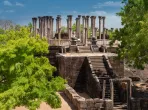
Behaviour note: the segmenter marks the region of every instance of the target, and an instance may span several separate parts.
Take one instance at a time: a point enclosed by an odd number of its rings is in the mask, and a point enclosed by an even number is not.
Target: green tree
[[[148,36],[147,38],[148,32],[148,6],[148,0],[122,0],[122,2],[124,5],[124,6],[119,13],[116,14],[120,16],[121,16],[123,28],[120,29],[115,31],[115,34],[113,38],[113,41],[117,40],[121,41],[121,45],[119,45],[118,54],[120,58],[126,58],[127,63],[131,66],[138,68],[143,69],[148,62]]]
[[[72,26],[72,30],[73,32],[76,31],[76,24],[75,22]]]
[[[61,33],[66,33],[67,32],[67,28],[64,26],[62,26],[61,29]]]
[[[1,27],[0,30],[0,34],[4,34],[5,33],[5,29],[4,31]]]
[[[31,33],[33,26],[31,22],[30,22],[27,27],[29,27]]]
[[[36,110],[39,106],[42,101],[46,102],[54,108],[60,107],[61,103],[61,99],[57,96],[56,92],[64,89],[64,86],[65,80],[59,77],[54,78],[51,74],[57,69],[51,65],[50,64],[49,60],[45,57],[43,55],[48,53],[48,44],[46,40],[47,39],[40,39],[39,36],[35,37],[30,37],[30,29],[28,28],[22,27],[19,31],[17,30],[7,30],[5,34],[0,34],[0,110],[8,110],[12,109],[17,106],[25,106],[29,108],[31,110]]]
[[[21,29],[21,25],[17,24],[16,26],[15,24],[15,30],[20,30]]]

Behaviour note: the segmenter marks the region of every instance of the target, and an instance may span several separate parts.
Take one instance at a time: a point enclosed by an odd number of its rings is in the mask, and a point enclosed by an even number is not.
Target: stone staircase
[[[107,73],[106,67],[105,66],[104,61],[102,56],[93,56],[89,57],[90,60],[93,68],[93,72],[94,70],[96,74],[98,77],[109,77]]]
[[[81,53],[92,53],[90,46],[78,46],[78,52]]]
[[[109,69],[106,64],[106,63],[103,58],[102,56],[92,56],[90,57],[89,58],[89,59],[91,62],[93,70],[98,77],[98,80],[99,78],[101,88],[103,89],[103,83],[104,79],[106,81],[105,92],[105,98],[107,99],[111,99],[110,85],[110,81],[111,77],[109,71],[106,69]],[[115,82],[113,86],[114,86],[114,110],[127,110],[126,104],[122,104],[120,100],[119,94],[120,92],[117,84]]]

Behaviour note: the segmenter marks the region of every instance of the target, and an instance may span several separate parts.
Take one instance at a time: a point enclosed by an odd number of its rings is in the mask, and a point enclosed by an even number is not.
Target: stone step
[[[82,49],[85,48],[90,48],[90,46],[79,46],[77,47]]]
[[[100,65],[101,66],[105,64],[102,62],[98,62],[94,61],[92,62],[91,60],[91,64],[94,65]]]
[[[105,64],[93,64],[91,65],[95,68],[102,68],[106,69],[104,65]]]
[[[88,57],[93,61],[98,60],[102,60],[103,62],[103,58],[101,57],[96,57],[90,56],[92,57]]]
[[[96,65],[93,65],[93,68],[97,68],[101,70],[101,69],[105,69],[106,71],[106,69],[104,65],[100,66]]]
[[[79,50],[79,53],[93,53],[89,50]]]
[[[91,56],[88,58],[95,59],[103,59],[103,57],[101,56]]]

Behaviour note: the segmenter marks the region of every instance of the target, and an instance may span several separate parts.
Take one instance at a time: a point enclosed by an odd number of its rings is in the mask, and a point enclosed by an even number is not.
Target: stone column
[[[78,27],[78,22],[79,18],[76,18],[76,37],[79,38],[78,28],[79,26]]]
[[[110,90],[111,100],[114,102],[114,87],[113,81],[114,80],[110,79]],[[113,106],[114,104],[113,102]]]
[[[84,45],[85,41],[85,16],[82,16],[82,25],[83,29],[82,42]]]
[[[91,27],[92,37],[96,36],[95,35],[95,16],[91,16]]]
[[[89,16],[86,16],[85,25],[85,46],[87,46],[88,33],[89,27]]]
[[[94,25],[93,26],[94,30],[93,28],[94,32],[94,36],[96,37],[95,33],[96,31],[96,16],[94,16],[93,23]]]
[[[101,40],[101,21],[102,17],[100,15],[99,17],[99,37]]]
[[[93,35],[93,18],[94,16],[89,17],[91,18],[91,32]]]
[[[45,16],[45,37],[47,38],[48,25],[48,16]]]
[[[72,36],[72,15],[68,15],[67,18],[68,16],[68,25],[69,29],[68,27],[68,35],[70,40]]]
[[[58,33],[58,19],[56,17],[56,33]]]
[[[57,17],[57,24],[58,36],[59,45],[60,45],[61,35],[61,16],[59,14]]]
[[[78,38],[81,38],[81,23],[80,25],[81,21],[80,23],[81,15],[78,15]]]
[[[41,38],[43,38],[44,34],[44,16],[43,18],[42,16],[41,21],[42,33]]]
[[[69,26],[68,23],[69,25],[69,20],[67,18],[67,34],[69,31]]]
[[[46,29],[45,28],[45,21],[46,17],[44,15],[43,20],[43,37],[45,37],[46,30],[45,32]]]
[[[51,26],[50,30],[51,38],[53,38],[53,27],[54,19],[51,15],[50,18],[50,26],[51,24],[50,28]]]
[[[48,16],[47,19],[47,39],[50,40],[51,38],[50,30],[51,28],[50,20],[50,16]]]
[[[36,36],[37,32],[37,18],[32,18],[33,26],[33,36]]]
[[[106,30],[105,36],[106,34],[106,39],[109,39],[108,31],[107,27],[105,30]]]
[[[103,86],[102,95],[102,99],[105,99],[105,95],[106,87],[106,80],[103,80]]]
[[[41,39],[42,37],[42,18],[40,17],[38,17],[39,21],[39,33]]]
[[[102,17],[103,21],[103,45],[106,49],[105,37],[105,17]],[[104,50],[104,52],[105,52],[105,51]]]

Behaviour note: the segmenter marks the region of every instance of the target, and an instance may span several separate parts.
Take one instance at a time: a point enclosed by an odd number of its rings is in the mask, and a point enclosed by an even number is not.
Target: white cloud
[[[85,16],[87,15],[92,16],[96,16],[96,27],[99,28],[99,21],[98,16],[105,16],[106,18],[105,23],[105,27],[109,29],[112,28],[120,28],[122,27],[121,23],[121,19],[118,15],[117,17],[114,11],[114,13],[110,13],[102,10],[103,11],[98,10],[96,11],[92,11],[87,13],[83,13],[75,11],[71,11],[67,12],[65,11],[61,12],[62,24],[62,26],[67,26],[67,15],[71,15],[73,16],[72,19],[72,23],[75,23],[76,22],[75,18],[79,15]],[[20,17],[18,21],[16,22],[23,25],[27,25],[30,21],[31,23],[31,19],[33,15],[30,16]],[[56,23],[55,21],[56,17],[55,13],[52,14],[54,18],[54,32],[56,28]],[[34,15],[34,16],[38,17],[35,15]],[[90,19],[89,23],[91,21]],[[81,22],[82,24],[82,21]]]
[[[110,13],[103,11],[92,11],[94,12],[89,12],[88,15],[92,16],[96,16],[96,27],[100,26],[99,25],[98,15],[99,16],[105,16],[106,17],[105,22],[105,27],[108,28],[121,28],[122,27],[121,22],[121,18],[118,16],[116,16],[116,13]]]
[[[124,5],[120,2],[109,1],[102,3],[98,3],[98,4],[93,6],[93,8],[97,8],[108,7],[122,7]]]
[[[105,23],[105,27],[110,29],[111,28],[121,28],[122,27],[121,22],[121,18],[118,16],[116,16],[116,13],[109,13],[105,11],[104,11],[96,10],[98,11],[94,11],[86,13],[82,13],[78,12],[76,14],[75,11],[72,11],[68,13],[63,12],[61,18],[62,16],[62,24],[63,26],[67,26],[67,20],[66,22],[67,16],[68,14],[73,15],[72,22],[73,23],[77,22],[75,20],[75,18],[78,16],[76,15],[80,15],[84,16],[82,15],[86,16],[87,15],[92,16],[96,16],[96,26],[98,29],[99,25],[99,21],[98,16],[105,16],[106,18]]]
[[[8,10],[4,12],[11,13],[16,12],[13,10]]]
[[[12,3],[6,0],[4,1],[4,5],[8,6],[12,6]]]
[[[98,15],[98,16],[101,15],[106,15],[108,13],[104,11],[92,11],[94,12],[90,12],[89,15],[95,15],[93,16]]]
[[[16,1],[16,6],[24,7],[24,4],[17,2]]]

